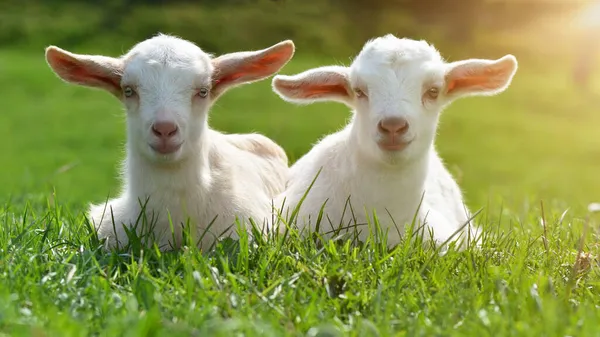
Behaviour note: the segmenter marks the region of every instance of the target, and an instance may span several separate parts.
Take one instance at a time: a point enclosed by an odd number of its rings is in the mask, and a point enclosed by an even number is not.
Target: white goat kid
[[[388,228],[388,245],[398,244],[406,225],[411,224],[416,215],[416,226],[425,229],[425,240],[433,231],[433,238],[438,244],[448,239],[469,221],[470,213],[464,205],[461,191],[435,150],[434,143],[439,115],[446,105],[458,98],[470,95],[492,95],[505,91],[518,68],[515,56],[508,55],[496,60],[471,59],[447,64],[436,49],[426,42],[386,35],[367,42],[350,67],[327,66],[309,70],[292,76],[276,75],[273,80],[273,89],[284,100],[299,104],[306,104],[318,101],[338,101],[354,109],[350,124],[339,132],[326,136],[292,166],[286,190],[275,199],[275,207],[285,206],[281,214],[287,217],[298,204],[319,171],[322,170],[298,211],[297,224],[315,230],[317,218],[324,204],[321,229],[328,230],[374,222],[370,216],[374,210],[383,229]],[[370,229],[360,229],[359,239],[365,240]],[[479,231],[473,227],[471,235]],[[458,232],[455,237],[465,236]]]
[[[264,50],[232,53],[213,58],[193,43],[176,37],[160,34],[134,46],[129,52],[118,58],[104,56],[75,54],[53,46],[46,48],[46,60],[54,72],[63,80],[80,85],[104,89],[122,101],[127,111],[127,132],[126,155],[122,171],[124,186],[119,197],[102,204],[90,206],[89,216],[96,227],[100,238],[107,238],[107,248],[124,247],[129,241],[124,226],[135,227],[138,235],[154,234],[149,243],[156,242],[162,250],[178,248],[182,243],[182,224],[192,223],[192,235],[205,248],[215,242],[214,235],[231,234],[235,237],[235,219],[246,222],[250,217],[259,224],[270,218],[272,209],[272,198],[283,191],[288,171],[288,162],[284,150],[271,140],[259,134],[224,134],[209,128],[207,120],[210,107],[220,95],[233,86],[256,81],[269,77],[281,69],[293,56],[295,47],[292,41],[283,41]],[[148,226],[142,228],[140,217],[146,217]],[[209,234],[205,233],[211,223]]]

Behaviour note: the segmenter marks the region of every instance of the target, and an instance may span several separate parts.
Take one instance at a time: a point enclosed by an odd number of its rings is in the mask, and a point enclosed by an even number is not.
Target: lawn
[[[0,51],[1,131],[6,140],[0,143],[3,159],[0,180],[1,212],[0,243],[0,336],[77,336],[95,334],[106,336],[227,336],[239,332],[249,336],[389,336],[597,336],[599,274],[595,260],[583,258],[576,264],[579,250],[598,255],[596,232],[599,217],[585,211],[589,202],[600,201],[600,123],[599,98],[579,91],[571,85],[568,68],[547,68],[523,61],[511,87],[500,96],[459,100],[443,113],[436,146],[464,190],[470,208],[482,211],[477,219],[488,235],[481,251],[453,252],[440,256],[433,250],[406,243],[389,252],[371,241],[363,246],[306,241],[295,236],[250,244],[244,236],[238,243],[226,240],[212,252],[200,252],[192,247],[176,253],[160,253],[149,249],[130,255],[112,255],[98,252],[99,245],[85,224],[82,213],[89,202],[98,202],[118,192],[117,167],[123,155],[124,115],[118,102],[107,93],[63,84],[47,68],[41,50],[37,53],[14,50]],[[270,91],[270,81],[264,81],[227,92],[211,112],[211,126],[227,132],[259,131],[280,143],[295,161],[322,136],[340,128],[350,115],[345,107],[332,103],[298,107],[287,104]],[[340,60],[326,58],[310,59],[298,56],[281,72],[288,74]]]

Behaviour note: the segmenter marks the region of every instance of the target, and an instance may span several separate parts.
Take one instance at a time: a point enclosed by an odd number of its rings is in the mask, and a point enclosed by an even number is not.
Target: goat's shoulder
[[[286,154],[282,147],[269,138],[261,134],[255,133],[250,133],[246,134],[224,134],[222,139],[240,150],[244,151],[265,159],[276,159],[287,165],[288,163],[288,159]]]
[[[212,136],[212,144],[209,157],[211,162],[212,175],[215,180],[226,180],[227,184],[232,185],[241,184],[247,187],[251,186],[267,191],[268,195],[279,193],[285,186],[288,170],[287,157],[281,148],[264,136],[253,134],[225,134],[215,132]],[[268,149],[263,148],[269,145],[277,147],[267,154]],[[276,153],[278,148],[281,153]]]
[[[464,215],[464,208],[462,191],[453,176],[446,167],[442,159],[433,151],[430,158],[428,174],[426,182],[426,193],[425,200],[430,206],[438,208],[448,215],[453,214],[462,218]]]
[[[436,151],[432,149],[430,154],[427,177],[427,184],[430,189],[434,190],[438,193],[449,196],[455,194],[457,189],[458,189],[458,185],[451,174],[447,169],[445,164]]]
[[[321,168],[324,170],[332,169],[337,170],[340,165],[344,165],[346,160],[350,157],[348,152],[350,151],[348,141],[349,138],[346,129],[327,135],[315,143],[311,149],[306,154],[296,161],[292,167],[292,171],[297,171],[304,172]]]

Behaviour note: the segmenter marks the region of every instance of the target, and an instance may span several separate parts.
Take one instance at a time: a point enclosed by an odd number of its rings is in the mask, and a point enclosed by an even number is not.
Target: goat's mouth
[[[412,144],[412,140],[392,140],[386,139],[379,142],[378,143],[378,147],[382,150],[388,152],[398,152],[404,150],[411,142]]]
[[[175,143],[161,142],[159,143],[149,144],[150,148],[156,153],[160,154],[161,155],[167,155],[175,153],[180,149],[183,143]]]

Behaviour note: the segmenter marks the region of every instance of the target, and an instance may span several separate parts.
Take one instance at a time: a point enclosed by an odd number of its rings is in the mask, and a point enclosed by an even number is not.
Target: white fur
[[[209,109],[216,99],[230,87],[263,79],[279,70],[293,56],[294,46],[291,41],[285,41],[264,50],[228,54],[214,58],[192,43],[172,36],[159,35],[138,44],[120,58],[73,54],[55,47],[49,47],[46,52],[48,63],[59,76],[69,82],[106,89],[123,101],[127,111],[127,134],[126,155],[122,171],[124,186],[119,196],[104,203],[90,206],[89,217],[95,225],[101,239],[107,238],[107,247],[124,246],[128,241],[123,225],[131,227],[141,215],[141,206],[145,203],[146,211],[144,215],[152,229],[142,227],[141,220],[136,228],[138,235],[153,234],[155,241],[161,249],[178,248],[182,243],[182,226],[189,220],[196,239],[205,232],[212,220],[217,217],[200,244],[207,249],[215,240],[215,236],[227,231],[234,236],[236,216],[245,223],[251,218],[260,225],[271,216],[272,197],[283,191],[288,169],[287,158],[283,149],[266,137],[258,134],[226,134],[210,129],[207,122]],[[161,154],[152,150],[151,145],[158,141],[151,131],[151,125],[158,121],[174,122],[180,130],[173,141],[183,145],[174,153]],[[208,97],[197,96],[201,88],[210,89]],[[126,87],[132,88],[136,94],[126,97],[123,92]],[[99,81],[88,74],[99,75],[103,79]],[[272,57],[269,62],[264,62],[264,56]]]
[[[398,244],[407,224],[411,224],[416,214],[417,226],[425,225],[427,238],[431,229],[436,243],[444,242],[469,221],[470,213],[464,205],[461,191],[436,152],[434,144],[439,115],[446,105],[457,98],[472,95],[491,95],[499,93],[508,87],[517,68],[517,61],[511,54],[495,61],[474,59],[451,63],[446,63],[435,48],[424,41],[396,38],[391,34],[367,42],[350,67],[328,66],[309,70],[292,76],[278,75],[273,78],[273,89],[283,100],[299,104],[330,100],[341,102],[354,109],[351,122],[340,131],[325,137],[291,167],[286,190],[275,199],[275,206],[285,205],[282,214],[285,219],[296,206],[321,168],[320,174],[300,207],[297,220],[299,227],[305,226],[314,231],[319,211],[326,202],[320,227],[322,232],[332,232],[330,220],[334,228],[358,225],[360,239],[365,241],[370,229],[362,224],[372,223],[372,215],[375,210],[381,226],[388,229],[388,245]],[[390,117],[402,117],[408,122],[409,128],[402,140],[412,142],[401,151],[386,151],[377,146],[384,136],[378,131],[377,122]],[[437,98],[428,95],[428,89],[436,87],[439,93]],[[472,236],[479,230],[472,230]],[[348,197],[352,210],[347,204]],[[475,82],[464,82],[469,79]]]

